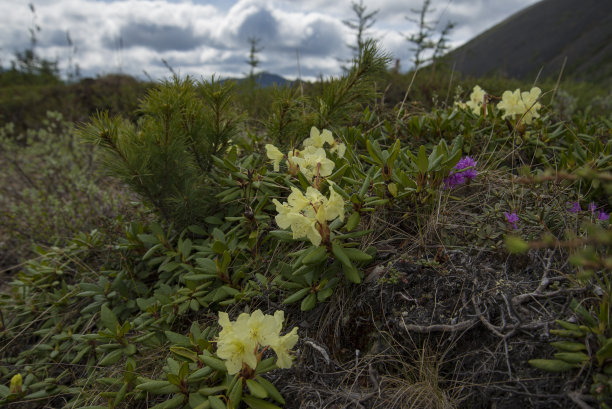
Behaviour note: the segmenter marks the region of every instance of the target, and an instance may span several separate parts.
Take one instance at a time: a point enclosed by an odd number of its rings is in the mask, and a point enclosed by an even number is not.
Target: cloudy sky
[[[352,55],[346,43],[355,43],[355,33],[342,22],[355,17],[349,0],[0,0],[0,65],[7,67],[14,58],[15,53],[30,46],[29,30],[35,25],[40,26],[36,51],[48,59],[58,60],[63,74],[71,60],[80,67],[83,76],[92,76],[121,72],[144,78],[146,73],[156,79],[168,76],[169,72],[162,59],[178,73],[208,77],[215,73],[222,76],[241,76],[248,71],[249,36],[261,39],[260,69],[293,79],[298,76],[298,53],[302,77],[307,79],[340,74],[342,63]],[[439,21],[435,29],[441,30],[449,20],[457,26],[451,34],[451,45],[456,47],[537,0],[431,0],[430,21]],[[363,0],[367,12],[377,10],[376,22],[367,34],[380,40],[383,48],[400,61],[402,70],[410,67],[411,47],[404,36],[416,32],[416,24],[406,19],[419,17],[414,11],[421,8],[424,0]],[[67,33],[74,45],[69,48]],[[34,4],[35,14],[29,8],[29,3]]]

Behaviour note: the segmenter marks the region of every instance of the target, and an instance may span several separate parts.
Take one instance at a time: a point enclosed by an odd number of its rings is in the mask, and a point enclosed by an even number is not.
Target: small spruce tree
[[[258,53],[260,53],[263,49],[263,47],[259,47],[258,45],[261,39],[253,36],[248,38],[250,46],[250,50],[248,60],[246,61],[250,68],[249,78],[254,81],[255,75],[255,70],[258,66],[261,61],[258,57]]]
[[[376,21],[375,17],[379,10],[368,13],[366,13],[367,6],[363,5],[363,0],[358,3],[352,1],[352,9],[355,14],[356,18],[348,20],[343,20],[343,24],[356,32],[356,44],[346,44],[352,51],[354,60],[357,60],[362,53],[367,40],[366,31],[374,25]]]

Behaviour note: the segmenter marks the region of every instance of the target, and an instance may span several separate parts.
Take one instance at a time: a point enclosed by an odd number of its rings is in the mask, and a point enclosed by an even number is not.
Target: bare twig
[[[463,321],[456,324],[437,324],[426,326],[419,325],[415,324],[406,324],[402,316],[402,324],[405,330],[409,332],[429,333],[436,332],[455,332],[467,330],[476,324],[477,320],[475,319],[467,321]]]

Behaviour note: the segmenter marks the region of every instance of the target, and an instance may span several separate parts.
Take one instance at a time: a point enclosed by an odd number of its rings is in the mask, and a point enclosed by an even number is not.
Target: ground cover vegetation
[[[0,292],[0,403],[10,408],[324,408],[421,408],[609,407],[612,403],[611,262],[612,152],[609,94],[584,84],[560,84],[556,79],[527,84],[500,78],[457,78],[442,62],[404,75],[387,69],[391,59],[370,40],[362,38],[354,63],[341,78],[283,88],[260,89],[252,82],[237,84],[216,79],[175,78],[150,85],[138,104],[104,109],[77,123],[43,107],[18,126],[19,116],[2,115],[0,200],[3,282]],[[135,102],[142,86],[121,88]]]

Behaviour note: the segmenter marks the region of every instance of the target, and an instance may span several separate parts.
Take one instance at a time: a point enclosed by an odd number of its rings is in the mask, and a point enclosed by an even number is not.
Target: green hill
[[[477,76],[496,74],[522,79],[535,78],[542,69],[541,76],[558,76],[567,57],[563,76],[583,80],[612,84],[612,2],[597,0],[543,0],[517,13],[447,55],[450,65],[454,64],[456,70],[468,75]]]

